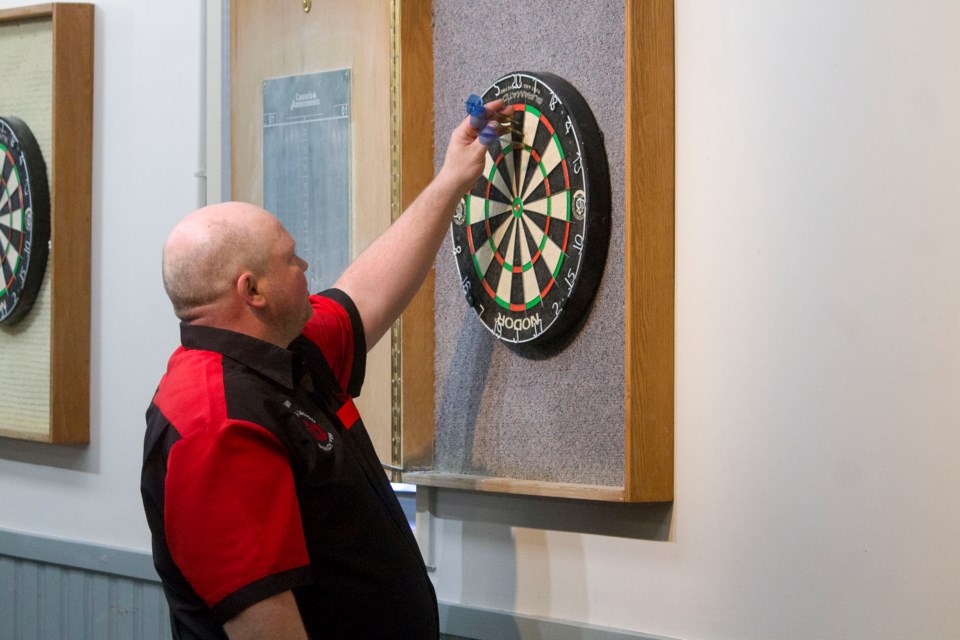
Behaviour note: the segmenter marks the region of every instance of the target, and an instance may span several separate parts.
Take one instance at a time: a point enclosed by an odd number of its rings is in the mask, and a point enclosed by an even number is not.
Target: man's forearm
[[[230,640],[308,640],[295,598],[291,591],[286,591],[251,605],[224,625],[225,631]]]
[[[368,348],[372,347],[389,328],[417,292],[433,264],[437,253],[447,232],[453,212],[463,193],[460,186],[441,172],[434,179],[394,223],[350,265],[335,285],[350,295],[359,309],[363,322]]]
[[[393,225],[359,256],[347,269],[335,285],[350,295],[360,312],[369,349],[380,339],[414,296],[429,271],[444,237],[457,202],[478,178],[484,167],[487,149],[478,139],[478,130],[467,118],[452,132],[442,168],[438,174]],[[497,100],[485,106],[493,113],[503,108],[503,101]]]

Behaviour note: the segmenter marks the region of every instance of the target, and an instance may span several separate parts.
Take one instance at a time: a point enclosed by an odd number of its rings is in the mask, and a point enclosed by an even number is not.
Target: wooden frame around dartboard
[[[1,330],[5,347],[30,339],[28,348],[15,350],[24,363],[36,365],[36,380],[19,376],[4,383],[4,401],[7,407],[27,406],[26,397],[43,400],[33,408],[0,419],[0,437],[55,443],[89,443],[90,287],[90,243],[94,24],[94,4],[54,3],[0,10],[0,26],[7,37],[17,37],[19,30],[44,32],[44,36],[31,42],[45,43],[37,48],[17,46],[25,61],[24,69],[41,68],[51,77],[50,83],[38,83],[34,75],[17,80],[9,67],[5,73],[5,92],[16,86],[32,95],[16,104],[35,104],[34,114],[8,113],[46,122],[40,128],[47,132],[44,152],[48,173],[51,207],[51,245],[44,287],[49,289],[34,306],[27,318],[12,329]],[[0,108],[14,103],[14,94],[8,93],[0,103]],[[7,368],[18,363],[4,362]]]
[[[418,411],[408,415],[406,403],[394,407],[395,416],[401,416],[403,446],[395,452],[394,463],[408,470],[402,474],[403,481],[420,485],[519,494],[620,502],[664,502],[673,500],[674,478],[674,161],[674,0],[625,0],[625,119],[626,151],[625,174],[625,381],[624,468],[623,487],[602,486],[432,472],[435,431],[433,396],[418,395]],[[403,357],[402,385],[433,383],[432,359],[428,364],[421,350],[412,351],[405,342],[396,357]],[[433,336],[432,303],[419,299],[403,318],[417,317],[421,341]],[[432,78],[432,57],[425,57],[414,72]],[[421,150],[404,150],[404,170],[409,162],[421,167],[425,158],[408,156]],[[432,279],[426,288],[432,299]]]

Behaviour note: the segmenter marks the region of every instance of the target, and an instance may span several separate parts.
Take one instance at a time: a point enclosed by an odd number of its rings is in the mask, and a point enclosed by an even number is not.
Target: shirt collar
[[[280,384],[289,389],[295,388],[295,375],[294,368],[297,363],[297,356],[293,352],[248,335],[219,328],[181,323],[180,328],[182,344],[185,348],[217,352],[238,362]]]

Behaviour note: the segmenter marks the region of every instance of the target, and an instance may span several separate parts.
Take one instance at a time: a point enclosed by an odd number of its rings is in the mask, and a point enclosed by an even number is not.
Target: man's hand
[[[454,185],[458,193],[466,192],[480,176],[484,167],[487,148],[478,138],[481,128],[470,126],[471,117],[467,116],[451,135],[443,165],[437,177]],[[508,115],[512,115],[512,107],[504,107],[504,100],[495,100],[485,105],[487,112],[493,114],[498,112]],[[497,118],[489,118],[488,123],[499,129]]]

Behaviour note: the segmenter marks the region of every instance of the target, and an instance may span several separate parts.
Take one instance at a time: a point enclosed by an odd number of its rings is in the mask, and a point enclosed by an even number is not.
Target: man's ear
[[[244,271],[238,278],[236,284],[237,292],[241,299],[248,305],[257,309],[263,309],[266,305],[266,300],[258,288],[259,281],[250,271]]]

